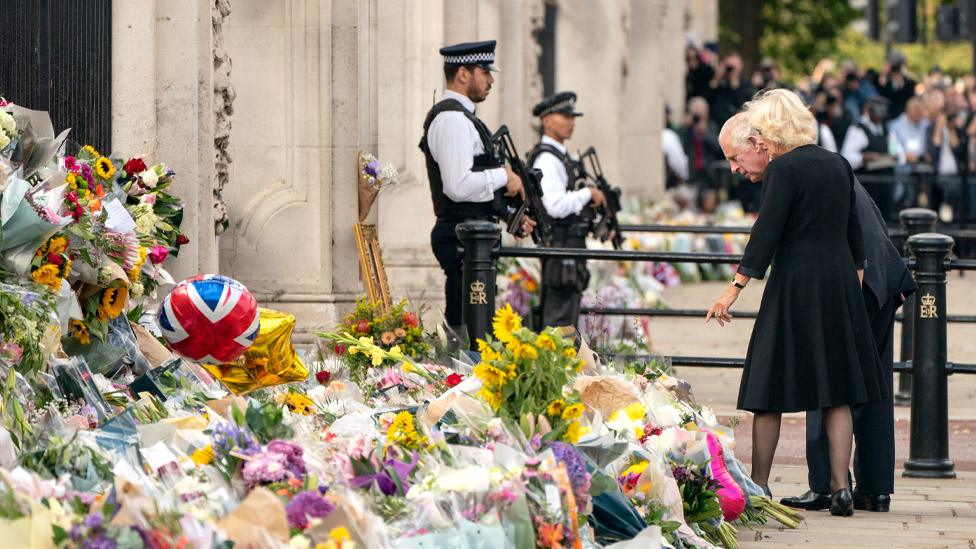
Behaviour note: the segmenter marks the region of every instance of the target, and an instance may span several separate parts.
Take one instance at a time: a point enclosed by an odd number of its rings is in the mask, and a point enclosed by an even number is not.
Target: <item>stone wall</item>
[[[400,170],[399,184],[382,191],[367,221],[377,224],[393,294],[430,304],[432,318],[440,315],[443,279],[428,245],[433,216],[419,142],[423,118],[444,85],[437,48],[455,42],[497,38],[497,84],[478,113],[491,127],[507,123],[520,150],[527,151],[535,137],[530,109],[542,97],[534,32],[541,23],[545,0],[114,0],[113,9],[114,54],[113,139],[117,150],[141,152],[169,163],[178,173],[175,189],[187,202],[186,231],[192,240],[172,267],[174,278],[218,270],[245,283],[265,306],[296,313],[304,340],[316,329],[331,327],[362,290],[352,229],[357,217],[357,151],[373,152]],[[627,192],[650,196],[664,191],[659,136],[664,101],[680,101],[683,90],[683,46],[690,22],[714,13],[716,0],[607,0],[558,0],[556,87],[576,90],[584,116],[570,150],[596,145],[608,175]],[[215,236],[221,213],[215,192],[220,186],[230,224],[219,237]]]

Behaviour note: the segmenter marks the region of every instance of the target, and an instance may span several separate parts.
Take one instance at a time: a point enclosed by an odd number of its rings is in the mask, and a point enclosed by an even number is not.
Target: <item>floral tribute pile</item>
[[[180,547],[361,548],[456,548],[735,547],[735,529],[772,518],[793,527],[800,517],[764,498],[734,456],[733,432],[691,398],[689,388],[656,364],[638,363],[614,370],[554,329],[531,330],[510,303],[497,310],[490,333],[476,341],[477,352],[449,352],[423,325],[421,313],[404,301],[388,309],[362,300],[334,330],[320,334],[318,352],[304,356],[310,375],[296,382],[240,387],[222,384],[196,363],[174,356],[152,333],[152,315],[143,313],[145,298],[172,284],[162,265],[186,240],[180,233],[181,202],[166,191],[174,172],[136,157],[114,158],[87,146],[72,152],[58,137],[31,132],[33,112],[7,105],[0,115],[3,232],[0,238],[0,537],[11,547],[159,548]],[[251,358],[255,368],[291,356],[290,327]]]

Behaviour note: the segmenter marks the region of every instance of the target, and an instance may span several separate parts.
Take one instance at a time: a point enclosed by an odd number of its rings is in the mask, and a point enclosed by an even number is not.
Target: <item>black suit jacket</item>
[[[867,264],[864,275],[865,294],[875,301],[876,310],[880,310],[889,300],[895,300],[895,308],[899,307],[904,301],[903,295],[907,296],[918,289],[911,272],[907,267],[902,256],[890,240],[884,218],[874,201],[855,177],[856,206],[863,235],[864,247]]]

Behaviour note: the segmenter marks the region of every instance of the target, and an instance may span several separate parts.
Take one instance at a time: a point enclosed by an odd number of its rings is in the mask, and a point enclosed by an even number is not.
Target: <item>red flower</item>
[[[178,237],[176,241],[178,245],[184,245],[190,243],[189,239],[185,235],[181,233]]]
[[[463,379],[461,375],[457,373],[451,373],[445,380],[445,384],[449,387],[453,387],[459,384]]]
[[[329,383],[332,374],[328,371],[323,370],[316,373],[315,377],[317,382],[321,384],[325,385]]]
[[[130,158],[124,165],[123,169],[128,175],[132,176],[146,170],[147,166],[141,158],[137,157]]]
[[[49,253],[47,257],[49,263],[59,266],[60,266],[62,262],[62,258],[59,254]]]
[[[346,354],[347,349],[346,346],[345,346],[341,344],[337,344],[334,348],[334,350],[335,354],[340,355],[340,356]]]
[[[369,322],[364,319],[357,322],[355,326],[355,331],[358,333],[364,334],[368,333],[369,327]]]
[[[410,327],[419,327],[419,319],[414,313],[408,312],[403,315],[403,324]]]

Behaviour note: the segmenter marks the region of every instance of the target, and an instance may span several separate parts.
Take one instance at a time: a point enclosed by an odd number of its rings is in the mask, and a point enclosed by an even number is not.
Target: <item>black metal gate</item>
[[[55,131],[72,128],[71,139],[82,144],[91,144],[105,155],[111,151],[111,90],[112,68],[111,37],[111,0],[0,0],[3,28],[0,32],[0,93],[8,100],[27,108],[50,111]]]

